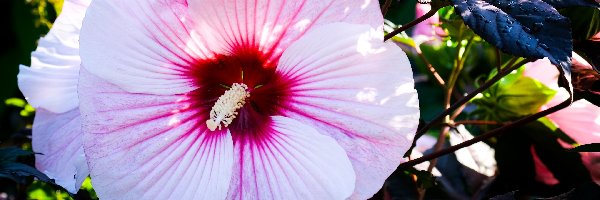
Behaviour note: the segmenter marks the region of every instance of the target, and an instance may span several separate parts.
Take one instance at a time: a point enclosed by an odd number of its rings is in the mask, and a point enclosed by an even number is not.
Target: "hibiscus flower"
[[[583,99],[574,102],[568,107],[562,110],[555,112],[547,117],[560,129],[574,140],[580,144],[600,143],[600,108],[591,103]],[[546,59],[542,59],[527,65],[524,75],[529,76],[538,80],[548,86],[557,90],[558,92],[553,99],[542,108],[543,109],[557,105],[567,99],[569,95],[565,89],[559,88],[557,82],[559,74],[558,70]],[[600,153],[594,152],[582,152],[581,156],[583,164],[588,168],[593,180],[600,185]],[[551,185],[557,184],[559,182],[544,165],[533,151],[535,164],[536,162],[537,179],[542,182]],[[573,65],[588,66],[591,70],[591,65],[578,55],[573,53]],[[563,143],[566,148],[573,148]]]
[[[63,5],[62,12],[47,35],[40,39],[37,49],[32,53],[31,62],[31,67],[21,66],[18,81],[19,87],[29,103],[37,109],[32,130],[32,150],[37,153],[35,157],[35,164],[38,169],[54,180],[57,184],[75,194],[89,173],[82,145],[81,120],[78,107],[77,83],[80,65],[79,48],[79,33],[86,9],[91,1],[85,0],[66,0]]]
[[[383,43],[382,20],[378,4],[372,1],[314,0],[292,1],[106,0],[93,2],[86,15],[81,34],[82,67],[78,87],[84,134],[84,146],[94,187],[101,199],[323,199],[368,198],[380,189],[385,179],[395,170],[410,143],[406,136],[416,130],[419,116],[417,95],[414,89],[409,61],[400,48],[391,43]]]

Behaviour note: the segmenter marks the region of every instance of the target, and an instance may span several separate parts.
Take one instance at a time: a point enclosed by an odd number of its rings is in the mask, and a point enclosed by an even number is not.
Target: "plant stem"
[[[386,17],[385,16],[388,10],[391,5],[392,0],[386,0],[384,4],[381,6],[382,16]]]
[[[452,124],[457,125],[463,124],[467,125],[501,125],[505,123],[495,122],[497,121],[476,120],[463,120],[461,121],[457,121]]]
[[[571,104],[572,96],[568,99],[560,104],[540,112],[528,116],[511,123],[488,132],[482,135],[476,137],[472,139],[459,144],[421,157],[413,160],[408,161],[399,165],[398,168],[403,169],[407,167],[410,167],[423,162],[454,152],[460,149],[490,138],[493,137],[498,136],[510,129],[518,126],[526,124],[533,121],[567,107]]]
[[[444,105],[445,109],[449,108],[451,104],[452,97],[457,81],[464,66],[464,64],[473,40],[472,36],[468,41],[466,45],[463,45],[462,42],[457,45],[456,58],[453,69],[451,73],[447,83],[444,88],[445,95],[444,100]],[[446,138],[450,130],[450,126],[444,126],[441,131],[434,146],[434,151],[440,151],[446,141]],[[438,160],[435,158],[431,160],[427,169],[427,173],[431,173],[433,169],[436,165]],[[419,188],[419,200],[423,199],[426,192],[426,188]],[[456,119],[446,115],[443,123],[449,123]],[[453,116],[457,116],[462,110],[461,108],[460,110],[456,110]],[[462,38],[462,34],[460,37]]]
[[[416,133],[411,146],[407,152],[405,153],[404,157],[408,157],[408,156],[412,150],[416,145],[416,140],[420,137],[428,130],[438,123],[446,116],[470,100],[478,94],[484,91],[493,85],[499,80],[510,73],[512,71],[518,68],[524,64],[531,61],[530,59],[526,59],[511,66],[506,67],[504,70],[498,72],[498,74],[470,93],[453,104],[448,108],[434,118],[431,122],[427,124]]]
[[[495,49],[496,59],[496,67],[499,72],[501,69],[502,63],[502,59],[500,50],[497,48],[493,48]]]
[[[424,15],[408,23],[389,33],[384,36],[384,41],[386,41],[391,38],[400,33],[412,27],[433,16],[440,8],[433,8],[432,6],[432,9]]]
[[[423,54],[419,46],[418,45],[414,47],[414,48],[418,56],[425,64],[428,69],[432,74],[435,79],[436,79],[436,83],[444,88],[445,82],[433,66],[426,58]]]

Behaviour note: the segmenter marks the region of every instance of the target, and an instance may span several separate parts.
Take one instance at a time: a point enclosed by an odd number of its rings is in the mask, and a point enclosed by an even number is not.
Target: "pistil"
[[[232,122],[238,114],[238,110],[244,106],[246,100],[250,95],[247,85],[240,83],[234,83],[224,94],[219,97],[215,104],[212,108],[210,112],[210,119],[207,120],[206,123],[207,128],[213,131],[217,129],[221,130],[222,126],[228,127]]]

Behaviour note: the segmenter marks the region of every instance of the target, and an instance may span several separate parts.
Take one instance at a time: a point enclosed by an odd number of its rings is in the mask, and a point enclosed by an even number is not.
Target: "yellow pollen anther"
[[[240,83],[234,83],[223,95],[219,97],[215,104],[212,108],[210,112],[210,119],[207,120],[206,123],[207,128],[213,131],[217,129],[221,130],[221,124],[223,124],[226,128],[238,114],[237,110],[241,108],[245,103],[245,99],[251,96],[250,95],[247,85]]]

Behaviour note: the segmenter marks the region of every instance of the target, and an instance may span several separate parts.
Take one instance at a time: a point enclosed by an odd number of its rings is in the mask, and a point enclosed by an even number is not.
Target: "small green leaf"
[[[35,180],[28,186],[27,191],[28,200],[29,199],[47,199],[66,200],[70,200],[74,199],[74,198],[70,196],[69,192],[68,192],[62,188],[60,186],[40,181]]]
[[[587,144],[581,145],[579,146],[568,150],[568,151],[573,152],[600,152],[600,143],[589,143],[591,144]]]
[[[475,112],[485,120],[504,121],[513,119],[522,116],[532,114],[538,112],[541,107],[552,99],[557,92],[542,83],[534,79],[522,75],[522,70],[517,70],[503,78],[491,87],[470,101],[479,107]],[[490,77],[494,76],[495,72],[491,72]]]
[[[88,177],[87,177],[82,184],[81,189],[87,191],[89,194],[90,198],[94,199],[98,199],[98,198],[95,191],[92,186],[91,181],[92,180]]]

